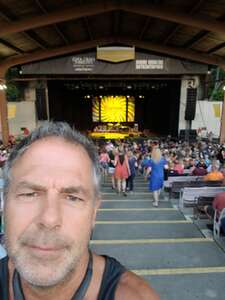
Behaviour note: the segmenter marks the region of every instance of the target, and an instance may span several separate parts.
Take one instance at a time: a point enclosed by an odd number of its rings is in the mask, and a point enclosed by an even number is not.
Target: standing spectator
[[[163,158],[162,157],[160,149],[156,148],[153,148],[151,155],[151,160],[149,161],[148,166],[146,177],[151,173],[149,180],[149,190],[154,193],[153,194],[154,201],[153,202],[153,206],[158,207],[160,193],[163,186],[164,180],[164,168],[167,168],[167,161]]]
[[[126,182],[127,186],[127,190],[129,190],[131,194],[132,192],[133,194],[133,182],[136,174],[136,170],[137,160],[135,156],[134,156],[132,151],[128,151],[127,156],[128,154],[128,161],[130,170],[130,174],[129,177],[128,177]]]
[[[112,176],[111,177],[112,189],[115,189],[116,188],[115,181],[114,172],[115,174],[115,156],[117,152],[117,151],[115,148],[109,152],[109,156],[110,160],[108,165],[109,165],[108,173]]]
[[[115,171],[114,176],[117,181],[117,185],[118,193],[121,193],[122,190],[124,196],[128,196],[126,194],[126,179],[129,177],[130,173],[129,165],[127,155],[120,149],[118,153],[115,158]]]
[[[108,173],[108,169],[110,160],[109,156],[105,148],[103,150],[102,148],[99,158],[99,160],[101,167],[104,180],[105,180],[106,177]]]

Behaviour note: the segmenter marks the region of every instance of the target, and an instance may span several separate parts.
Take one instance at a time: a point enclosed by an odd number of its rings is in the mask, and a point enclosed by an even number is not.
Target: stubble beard
[[[39,231],[40,232],[26,232],[15,242],[11,242],[6,229],[6,247],[8,254],[20,276],[31,285],[35,287],[44,289],[53,287],[64,282],[69,279],[76,270],[83,254],[87,251],[88,240],[81,243],[70,242],[66,239],[57,235],[56,233]],[[57,247],[62,247],[52,256],[45,255],[42,257],[39,252],[37,256],[28,245],[35,245]]]

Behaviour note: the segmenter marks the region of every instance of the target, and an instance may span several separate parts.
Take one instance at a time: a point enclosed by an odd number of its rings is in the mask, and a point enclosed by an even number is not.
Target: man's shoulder
[[[115,299],[118,300],[122,299],[137,300],[160,300],[160,298],[158,294],[150,287],[149,283],[139,276],[138,276],[132,272],[128,271],[127,271],[121,276],[116,292]]]

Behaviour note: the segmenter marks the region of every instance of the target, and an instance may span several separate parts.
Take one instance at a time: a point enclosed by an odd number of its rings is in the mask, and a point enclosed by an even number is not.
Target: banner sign
[[[64,74],[71,75],[69,74],[78,75],[82,74],[93,75],[97,74],[100,75],[163,75],[206,74],[207,70],[207,65],[176,59],[164,57],[138,52],[135,53],[135,59],[130,61],[115,63],[106,62],[101,60],[97,60],[96,53],[89,53],[73,55],[61,58],[57,58],[49,60],[27,64],[22,66],[22,74],[38,75],[47,75]]]

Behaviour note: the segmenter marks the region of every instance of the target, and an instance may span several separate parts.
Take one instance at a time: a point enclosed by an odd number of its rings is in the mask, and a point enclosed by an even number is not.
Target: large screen
[[[135,99],[132,97],[120,96],[122,95],[112,96],[113,95],[109,96],[95,97],[92,101],[92,116],[93,122],[134,122],[135,108]]]

